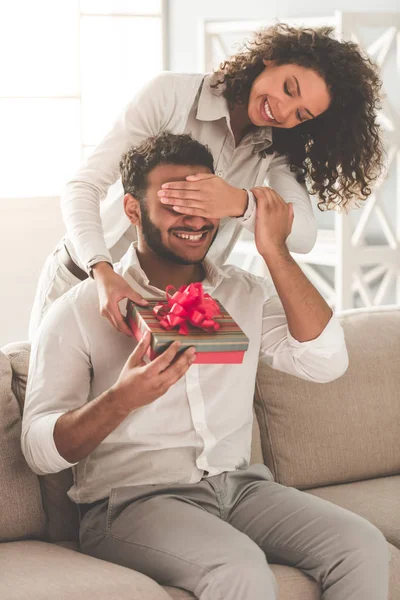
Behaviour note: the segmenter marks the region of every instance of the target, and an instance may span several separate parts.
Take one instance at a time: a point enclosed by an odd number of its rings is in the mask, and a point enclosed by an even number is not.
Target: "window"
[[[0,51],[3,58],[0,86],[0,156],[2,175],[0,182],[0,198],[29,197],[58,197],[67,181],[76,171],[84,158],[92,151],[124,106],[142,85],[165,67],[163,56],[164,40],[163,22],[164,2],[159,0],[41,0],[11,0],[0,4]]]

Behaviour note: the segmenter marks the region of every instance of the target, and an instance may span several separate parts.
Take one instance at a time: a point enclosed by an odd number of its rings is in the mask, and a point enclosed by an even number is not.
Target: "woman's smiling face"
[[[248,117],[255,126],[268,126],[284,128],[291,128],[305,121],[316,117],[327,110],[331,100],[328,88],[323,78],[314,70],[294,64],[277,65],[264,60],[265,68],[254,81],[251,88],[248,105]]]

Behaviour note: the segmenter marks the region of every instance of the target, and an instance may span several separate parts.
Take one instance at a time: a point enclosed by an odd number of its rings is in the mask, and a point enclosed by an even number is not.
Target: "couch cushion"
[[[20,405],[22,413],[26,390],[28,374],[28,367],[30,355],[30,342],[16,342],[8,344],[2,348],[2,352],[7,355],[10,361],[13,373],[12,378],[12,389]]]
[[[250,464],[256,464],[254,463],[263,464],[263,458],[261,444],[261,438],[260,431],[256,415],[254,409],[253,412],[252,438],[251,454],[250,459]]]
[[[72,487],[73,480],[71,468],[61,472],[44,476],[38,478],[42,491],[43,506],[46,517],[46,529],[45,536],[47,541],[68,540],[78,540],[78,535],[79,524],[77,508],[67,495],[67,491]],[[18,342],[9,344],[2,348],[2,352],[8,356],[12,369],[12,387],[21,408],[22,414],[24,404],[30,354],[30,342]]]
[[[400,549],[400,476],[393,476],[339,485],[335,485],[307,490],[308,493],[318,496],[355,513],[367,519],[382,531],[388,541]]]
[[[279,600],[320,600],[321,596],[321,589],[319,584],[298,569],[282,565],[271,564],[270,566],[277,580],[279,595]],[[191,600],[196,599],[196,596],[184,590],[175,587],[163,586],[173,600]]]
[[[114,600],[193,600],[193,595],[181,589],[165,586],[164,590],[147,577],[134,571],[46,543],[29,541],[0,544],[0,561],[4,569],[0,584],[0,597],[10,600],[69,600],[74,597],[83,600]],[[279,600],[321,600],[320,585],[295,568],[278,565],[270,565],[277,579],[279,591]],[[400,551],[389,544],[391,554],[390,573],[390,587],[389,600],[400,600]],[[22,563],[25,569],[19,568]]]
[[[9,358],[0,351],[0,508],[0,541],[15,540],[27,537],[40,537],[44,535],[45,525],[45,515],[42,508],[41,494],[38,478],[30,470],[25,461],[20,447],[21,425],[21,417],[20,408],[11,387],[12,381],[12,370]]]
[[[0,579],[0,597],[9,600],[69,600],[73,599],[88,600],[170,600],[168,594],[155,582],[141,573],[45,542],[26,541],[0,544],[0,563],[2,567],[2,575]]]
[[[335,483],[341,483],[400,473],[400,407],[399,400],[400,378],[400,334],[400,309],[381,309],[373,311],[354,311],[341,317],[349,352],[350,364],[348,371],[342,378],[327,384],[315,384],[275,371],[266,365],[260,366],[257,379],[255,408],[260,428],[264,461],[272,471],[277,481],[283,484],[300,488],[307,488]]]
[[[391,556],[389,576],[389,600],[400,600],[400,550],[389,543],[389,547]]]

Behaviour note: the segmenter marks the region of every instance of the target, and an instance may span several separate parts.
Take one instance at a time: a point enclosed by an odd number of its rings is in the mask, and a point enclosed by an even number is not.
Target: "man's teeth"
[[[267,115],[270,119],[274,120],[274,117],[270,109],[269,105],[267,101],[265,101],[264,108],[265,111]]]
[[[178,238],[185,239],[192,241],[197,241],[201,239],[201,238],[204,234],[204,232],[203,232],[199,234],[191,234],[175,233],[175,234]]]

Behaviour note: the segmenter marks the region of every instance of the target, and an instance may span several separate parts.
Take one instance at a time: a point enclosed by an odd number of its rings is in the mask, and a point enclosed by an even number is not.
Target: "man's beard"
[[[186,259],[174,253],[173,251],[166,247],[162,241],[161,231],[157,228],[151,220],[150,220],[145,202],[141,202],[140,206],[141,210],[141,227],[144,240],[149,248],[157,255],[161,257],[177,264],[186,265],[195,264],[200,262],[204,259],[216,237],[219,228],[216,228],[215,233],[211,242],[204,255],[201,259],[195,260]],[[188,228],[179,228],[177,231],[192,233],[196,230]],[[196,231],[196,233],[213,230],[213,226],[209,226]]]

